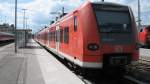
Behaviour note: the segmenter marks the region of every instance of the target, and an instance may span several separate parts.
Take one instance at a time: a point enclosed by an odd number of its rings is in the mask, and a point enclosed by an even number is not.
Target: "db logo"
[[[115,46],[115,51],[118,53],[122,53],[123,51],[123,47],[121,46]]]

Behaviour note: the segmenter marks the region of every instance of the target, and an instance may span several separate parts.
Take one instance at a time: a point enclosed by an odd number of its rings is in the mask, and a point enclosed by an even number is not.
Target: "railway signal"
[[[138,0],[138,30],[140,30],[141,24],[141,9],[140,0]]]
[[[64,7],[62,7],[62,11],[60,12],[50,12],[50,14],[57,14],[58,16],[57,18],[56,16],[56,21],[61,18],[62,15],[63,17],[66,13],[64,11]]]

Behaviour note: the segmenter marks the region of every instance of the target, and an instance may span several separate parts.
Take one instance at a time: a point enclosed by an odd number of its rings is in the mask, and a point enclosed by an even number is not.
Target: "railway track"
[[[131,84],[149,84],[142,81],[138,80],[131,76],[125,75],[124,78],[129,81],[131,81]]]
[[[150,61],[144,59],[140,59],[138,64],[131,67],[135,69],[133,69],[130,71],[124,76],[120,78],[121,77],[117,78],[116,76],[116,79],[114,75],[114,77],[108,77],[107,75],[101,74],[99,75],[97,74],[90,77],[91,76],[87,76],[77,75],[85,84],[150,84],[150,78],[149,80],[150,76]],[[135,73],[137,74],[134,74]]]
[[[127,76],[127,75],[120,78],[116,78],[115,75],[112,79],[112,77],[108,78],[110,77],[106,77],[106,75],[100,75],[102,76],[98,75],[100,76],[94,77],[93,78],[92,80],[91,77],[84,78],[83,76],[77,76],[86,84],[147,84],[141,81],[137,80],[134,78],[130,76]],[[97,78],[99,77],[99,79]],[[96,80],[93,80],[94,79]]]
[[[0,47],[7,45],[14,42],[15,41],[7,41],[3,42],[0,42]]]
[[[135,70],[142,71],[150,72],[150,61],[149,60],[141,59],[140,59],[138,63],[139,64],[134,65],[130,65],[129,67],[131,70]]]
[[[150,84],[150,79],[149,81],[150,73],[150,61],[144,60],[140,60],[138,64],[138,65],[135,66],[135,65],[131,67],[135,68],[131,70],[133,71],[128,72],[125,76],[117,78],[116,76],[112,77],[108,77],[108,76],[102,73],[100,74],[95,74],[91,76],[92,75],[81,76],[83,75],[77,74],[73,71],[71,72],[73,72],[86,84]],[[139,74],[134,74],[134,73],[138,73]]]
[[[150,61],[144,59],[140,59],[138,63],[139,64],[129,66],[128,75],[127,77],[130,79],[130,78],[133,79],[133,77],[136,81],[137,82],[142,82],[140,83],[136,83],[139,84],[150,84],[150,78],[149,80],[150,76]],[[138,81],[139,80],[141,81]]]
[[[82,75],[78,73],[77,74],[75,70],[74,72],[74,68],[73,70],[71,66],[70,68],[70,63],[69,65],[61,59],[58,57],[53,53],[47,49],[45,49],[49,52],[57,59],[62,63],[71,71],[75,74],[86,84],[150,84],[150,83],[144,82],[139,80],[142,80],[139,78],[134,77],[138,75],[129,74],[135,72],[140,73],[138,72],[137,71],[137,70],[142,71],[149,71],[149,68],[146,66],[150,66],[150,65],[146,64],[144,64],[145,62],[143,64],[143,61],[145,61],[149,63],[149,61],[144,60],[140,60],[139,64],[135,66],[135,65],[131,67],[135,67],[131,69],[133,70],[126,75],[120,78],[121,77],[117,78],[116,76],[112,77],[108,77],[108,76],[103,74],[103,72],[99,73],[94,73],[93,75],[93,72],[91,76],[91,73],[89,76],[88,74],[83,76],[84,75]],[[136,72],[135,70],[136,69]]]
[[[140,79],[136,79],[134,76],[126,75],[120,78],[114,78],[116,79],[112,78],[107,78],[106,76],[102,75],[100,76],[104,78],[98,79],[99,75],[98,77],[95,77],[95,80],[84,78],[83,76],[79,75],[77,76],[86,84],[150,84],[147,82],[141,81]]]

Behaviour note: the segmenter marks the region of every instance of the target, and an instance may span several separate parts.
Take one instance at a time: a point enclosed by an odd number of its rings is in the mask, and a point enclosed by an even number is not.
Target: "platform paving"
[[[20,54],[15,54],[14,51],[14,44],[10,44],[2,47],[0,47],[0,84],[17,84],[18,82],[21,69],[22,63],[23,65],[24,57],[24,56]]]
[[[140,58],[145,60],[150,61],[150,49],[140,48]]]
[[[32,39],[28,44],[26,48],[21,48],[19,49],[17,54],[14,53],[14,44],[12,44],[2,47],[0,47],[0,84],[84,84],[76,75],[69,70],[62,64],[49,53],[34,41]]]

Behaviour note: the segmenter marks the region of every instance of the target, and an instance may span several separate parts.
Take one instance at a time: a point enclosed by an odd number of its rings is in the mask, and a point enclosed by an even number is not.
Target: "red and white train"
[[[35,40],[39,42],[41,44],[45,46],[51,51],[61,58],[75,64],[76,65],[82,68],[95,69],[101,69],[107,67],[116,67],[120,66],[124,67],[129,64],[138,62],[139,56],[139,51],[137,46],[138,42],[138,34],[134,17],[131,8],[127,6],[113,3],[101,2],[96,3],[94,2],[86,2],[78,8],[72,12],[66,15],[51,25],[38,32],[35,36]]]
[[[147,27],[142,28],[139,33],[139,37],[140,45],[143,47],[149,47],[150,49],[150,26],[145,26]]]
[[[15,37],[14,38],[14,34],[7,33],[3,32],[0,32],[0,43],[11,41],[14,41]]]

